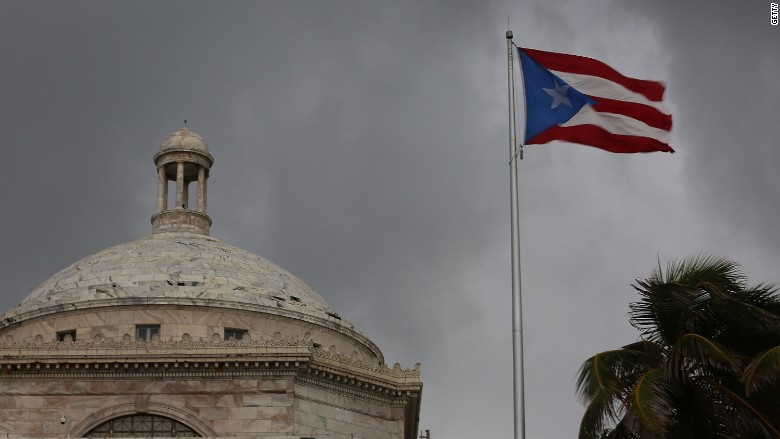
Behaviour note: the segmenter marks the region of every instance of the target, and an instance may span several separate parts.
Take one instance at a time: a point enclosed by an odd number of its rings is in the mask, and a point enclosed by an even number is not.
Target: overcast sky
[[[769,1],[473,1],[79,2],[6,1],[0,2],[0,205],[1,312],[13,307],[54,272],[96,251],[149,234],[156,198],[156,172],[151,158],[164,138],[187,118],[190,128],[203,136],[216,160],[209,180],[209,213],[214,221],[211,235],[271,259],[304,280],[381,347],[388,362],[410,367],[421,361],[424,387],[420,426],[438,439],[509,438],[512,433],[510,270],[506,71],[507,15],[518,45],[596,57],[630,76],[667,81],[666,103],[675,117],[671,143],[677,154],[616,155],[583,146],[560,143],[528,147],[520,167],[521,225],[528,438],[541,439],[575,438],[583,409],[574,395],[574,377],[581,362],[594,353],[632,343],[639,335],[627,322],[628,304],[638,298],[629,284],[649,274],[655,263],[707,251],[742,262],[753,282],[780,282],[778,115],[780,111],[780,27],[771,26]]]

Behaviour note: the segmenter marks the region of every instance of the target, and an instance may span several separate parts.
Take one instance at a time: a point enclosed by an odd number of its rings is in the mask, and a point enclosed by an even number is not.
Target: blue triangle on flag
[[[526,142],[545,130],[553,126],[562,124],[569,120],[587,104],[593,105],[597,104],[595,100],[581,93],[547,69],[543,67],[519,49],[519,53],[525,88],[526,112],[526,131],[525,138]]]

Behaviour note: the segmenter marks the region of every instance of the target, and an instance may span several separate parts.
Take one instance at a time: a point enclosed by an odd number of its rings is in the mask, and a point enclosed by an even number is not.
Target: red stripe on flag
[[[529,140],[526,144],[543,144],[554,140],[558,140],[587,145],[617,153],[632,153],[661,151],[674,153],[674,151],[669,145],[649,137],[613,134],[596,125],[579,125],[570,127],[554,126],[546,130]]]
[[[610,99],[593,97],[598,103],[592,107],[595,111],[605,113],[612,113],[627,116],[638,120],[652,127],[667,131],[670,131],[672,126],[672,116],[664,113],[653,107],[642,104]]]
[[[596,76],[601,77],[619,84],[632,91],[643,95],[649,100],[658,102],[662,100],[665,88],[662,82],[631,78],[621,74],[609,66],[597,60],[582,56],[543,51],[534,49],[522,48],[531,58],[547,69],[551,70]]]

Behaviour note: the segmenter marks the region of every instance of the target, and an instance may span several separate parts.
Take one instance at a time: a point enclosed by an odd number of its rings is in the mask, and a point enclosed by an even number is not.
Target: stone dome
[[[162,143],[160,147],[160,151],[181,150],[191,150],[203,152],[208,152],[208,148],[206,143],[202,137],[197,133],[190,130],[186,126],[181,129],[170,134]]]
[[[0,327],[39,317],[69,311],[126,305],[157,305],[200,306],[259,312],[306,322],[325,327],[348,336],[382,357],[379,349],[349,322],[338,315],[323,298],[302,281],[281,267],[251,252],[226,244],[215,238],[199,234],[179,233],[158,233],[131,242],[114,246],[82,259],[57,273],[34,290],[18,305],[0,318]]]
[[[16,327],[18,336],[34,332],[51,332],[50,322],[57,326],[66,321],[81,333],[109,337],[122,337],[129,328],[126,322],[112,322],[121,308],[148,323],[162,324],[161,336],[172,337],[187,336],[210,337],[222,330],[242,330],[249,336],[279,332],[294,336],[310,331],[321,342],[332,343],[348,352],[354,348],[362,357],[382,360],[383,355],[376,345],[332,309],[325,300],[302,281],[284,269],[253,253],[224,243],[209,235],[210,218],[206,212],[208,170],[213,162],[202,137],[185,127],[167,136],[155,158],[158,184],[157,210],[151,219],[153,235],[106,249],[78,261],[54,275],[29,294],[19,305],[0,317],[0,328]],[[135,313],[139,310],[173,310],[153,317],[146,311]],[[175,182],[175,193],[168,194],[168,182]],[[204,316],[205,310],[214,310],[215,317]],[[193,321],[195,313],[205,321]],[[194,186],[193,197],[189,196],[190,186]]]

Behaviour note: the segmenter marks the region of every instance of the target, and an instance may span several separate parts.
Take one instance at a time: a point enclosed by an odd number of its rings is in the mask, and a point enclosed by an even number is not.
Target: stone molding
[[[212,224],[212,219],[205,213],[190,209],[171,209],[154,213],[150,219],[154,233],[170,233],[181,232],[208,235]]]
[[[0,373],[57,375],[85,374],[138,376],[139,372],[159,374],[183,374],[210,371],[209,375],[217,376],[222,372],[232,374],[238,373],[250,375],[271,369],[298,368],[306,364],[318,375],[334,377],[346,376],[354,382],[359,381],[361,385],[397,389],[406,385],[420,386],[420,363],[411,369],[403,369],[397,362],[392,368],[384,364],[367,362],[358,358],[357,354],[347,355],[337,352],[334,345],[326,350],[314,344],[307,333],[302,337],[287,337],[275,332],[274,337],[224,340],[217,334],[210,338],[191,339],[186,335],[180,340],[162,340],[155,338],[151,341],[132,339],[127,333],[122,339],[103,339],[98,336],[93,339],[70,342],[45,341],[40,335],[32,339],[17,341],[8,336],[0,343]]]
[[[207,169],[210,169],[214,162],[214,157],[209,153],[204,151],[187,148],[182,148],[181,147],[174,149],[169,149],[161,150],[152,157],[156,166],[159,167],[180,162],[193,163],[200,165]]]
[[[46,341],[39,335],[34,338],[15,342],[8,334],[0,345],[0,353],[4,350],[39,350],[64,352],[65,351],[90,350],[133,349],[156,350],[187,349],[233,347],[309,347],[311,343],[308,333],[301,337],[286,337],[277,332],[272,338],[251,338],[223,340],[219,334],[215,334],[209,339],[200,338],[192,339],[186,333],[181,340],[163,340],[157,337],[149,341],[141,339],[133,339],[129,334],[125,334],[121,339],[111,339],[98,336],[92,339],[70,342]]]
[[[323,375],[318,376],[311,374],[297,376],[295,381],[314,387],[324,388],[331,391],[346,394],[350,396],[383,403],[389,405],[404,406],[408,403],[408,398],[412,395],[417,395],[419,391],[403,391],[379,387],[348,378],[334,376],[330,377]],[[342,382],[335,382],[339,380]]]
[[[342,365],[348,365],[360,369],[380,374],[388,375],[400,378],[420,378],[420,368],[421,364],[417,363],[413,369],[403,369],[397,362],[392,369],[385,364],[371,363],[360,359],[355,352],[349,356],[336,352],[335,347],[331,346],[327,351],[320,347],[312,348],[311,351],[314,357],[330,360]]]

